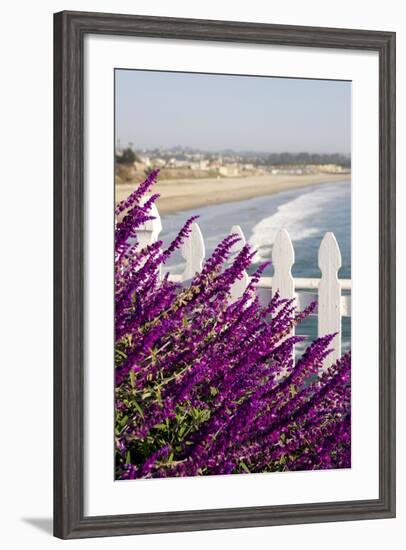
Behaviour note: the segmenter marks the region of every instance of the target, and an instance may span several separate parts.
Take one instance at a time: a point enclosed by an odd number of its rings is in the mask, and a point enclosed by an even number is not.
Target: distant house
[[[240,174],[238,166],[234,164],[227,164],[229,165],[221,166],[219,168],[219,174],[226,177],[234,177],[239,175]]]
[[[146,156],[139,156],[140,161],[147,166],[151,166],[151,162],[150,157]]]
[[[181,160],[174,157],[172,157],[168,162],[169,167],[174,168],[189,168],[190,164],[190,161],[188,160]]]
[[[153,165],[157,167],[162,167],[166,165],[166,163],[165,159],[157,157],[159,158],[153,158]]]
[[[301,168],[297,168],[299,167],[291,166],[293,167],[272,168],[270,172],[274,175],[302,175],[305,171]]]

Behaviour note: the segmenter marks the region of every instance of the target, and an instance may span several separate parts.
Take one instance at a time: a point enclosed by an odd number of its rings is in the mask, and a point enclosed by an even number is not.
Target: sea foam
[[[268,260],[278,231],[283,228],[287,230],[293,242],[306,239],[320,233],[320,229],[317,223],[318,215],[325,207],[330,207],[334,200],[340,198],[344,192],[341,186],[336,185],[334,186],[322,186],[310,191],[306,191],[293,199],[278,206],[276,212],[269,216],[262,219],[252,227],[252,233],[249,240],[250,245],[257,251],[255,259],[255,262]]]

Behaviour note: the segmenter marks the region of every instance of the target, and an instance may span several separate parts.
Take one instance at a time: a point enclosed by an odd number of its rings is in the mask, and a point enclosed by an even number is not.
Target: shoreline
[[[322,174],[300,175],[267,175],[240,177],[173,180],[158,180],[154,187],[154,192],[161,195],[156,204],[160,214],[172,214],[177,212],[232,202],[238,202],[261,196],[265,196],[305,187],[343,181],[351,179],[351,173],[347,174]],[[136,185],[130,184],[118,184],[115,188],[117,202],[125,198],[135,189]]]

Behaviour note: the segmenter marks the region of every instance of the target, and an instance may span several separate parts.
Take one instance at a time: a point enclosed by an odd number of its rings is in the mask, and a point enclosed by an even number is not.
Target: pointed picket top
[[[186,262],[186,265],[182,277],[183,281],[193,278],[196,274],[201,272],[205,255],[205,246],[203,237],[199,226],[195,221],[191,227],[191,231],[189,237],[184,242],[181,248],[181,253]]]
[[[330,272],[335,274],[336,278],[338,278],[337,275],[342,263],[341,253],[336,239],[334,233],[328,231],[324,236],[321,243],[319,250],[318,262],[321,272],[324,273]]]
[[[274,269],[274,275],[272,279],[272,292],[279,291],[282,298],[294,298],[294,281],[291,270],[295,260],[294,250],[290,236],[286,229],[281,229],[277,234],[273,245],[272,254],[272,262]]]
[[[249,277],[248,273],[244,270],[243,274],[241,279],[237,279],[232,286],[230,290],[231,298],[230,303],[232,303],[242,296],[249,283]],[[246,239],[244,233],[239,225],[233,225],[230,231],[230,234],[235,234],[239,236],[240,240],[233,246],[233,250],[234,256],[240,252],[246,243]]]
[[[147,224],[149,223],[151,228],[152,228],[152,242],[156,242],[162,230],[162,225],[161,218],[159,214],[158,210],[155,204],[153,204],[150,211],[150,215],[154,217],[154,219],[148,221]]]
[[[342,264],[341,253],[336,239],[333,233],[329,232],[324,236],[319,249],[319,265],[321,272],[321,278],[319,283],[318,302],[318,333],[320,337],[329,334],[337,333],[331,343],[333,351],[324,361],[323,371],[332,365],[341,355],[341,284],[338,278],[338,271]]]
[[[236,234],[238,235],[240,239],[234,246],[234,250],[239,251],[241,250],[246,243],[246,239],[241,227],[238,225],[233,225],[230,230],[230,234]]]
[[[272,294],[279,291],[281,298],[288,299],[293,299],[295,296],[295,286],[294,279],[291,272],[295,259],[294,249],[289,234],[285,229],[281,229],[277,234],[272,249],[272,262],[274,269],[274,274],[272,278]],[[292,350],[292,361],[294,361],[295,355],[295,349],[293,345]],[[292,328],[287,338],[295,333],[294,328]]]
[[[142,248],[157,241],[160,234],[162,230],[162,224],[160,216],[157,208],[155,204],[153,204],[148,214],[149,215],[154,217],[154,219],[148,220],[144,223],[137,229],[137,238]],[[147,195],[141,199],[141,204],[145,204],[150,197],[151,196]]]

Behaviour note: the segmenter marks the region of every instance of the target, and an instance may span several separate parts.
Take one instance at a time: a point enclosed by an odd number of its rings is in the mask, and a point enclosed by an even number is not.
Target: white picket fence
[[[338,271],[341,266],[341,253],[334,234],[329,232],[324,235],[319,248],[318,263],[321,273],[321,278],[294,278],[291,272],[295,259],[294,249],[289,234],[285,229],[281,229],[276,236],[272,249],[272,263],[274,270],[274,277],[261,277],[257,286],[257,293],[261,303],[265,305],[270,301],[273,291],[279,290],[281,297],[290,299],[295,297],[295,302],[299,311],[304,310],[312,301],[317,300],[318,332],[319,336],[333,333],[337,333],[331,344],[335,351],[330,354],[326,363],[326,368],[341,356],[341,318],[351,316],[351,293],[343,295],[342,290],[351,291],[351,279],[338,279]],[[181,250],[185,263],[185,268],[182,274],[169,276],[175,282],[185,282],[189,280],[201,271],[205,257],[205,247],[203,235],[198,224],[194,223],[191,228],[191,234],[183,245]],[[157,240],[162,229],[162,225],[158,210],[154,204],[151,214],[156,219],[146,222],[136,234],[142,247]],[[242,295],[250,280],[248,273],[244,273],[243,278],[235,283],[231,291],[232,299],[236,300]],[[241,238],[240,242],[235,245],[233,252],[236,253],[245,245],[246,239],[240,226],[236,225],[231,228],[230,233],[237,233]]]

